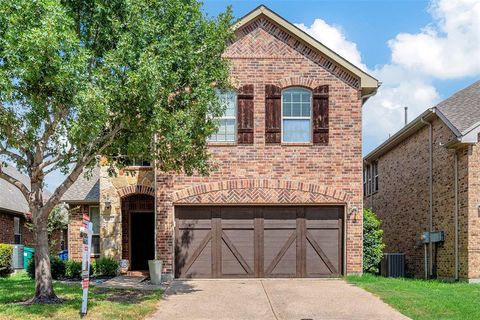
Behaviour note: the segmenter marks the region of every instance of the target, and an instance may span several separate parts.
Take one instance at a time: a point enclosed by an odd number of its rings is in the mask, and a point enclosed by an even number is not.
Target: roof
[[[10,183],[3,179],[0,179],[0,209],[13,212],[19,214],[25,214],[29,212],[28,203],[19,189]],[[29,177],[19,172],[13,165],[7,165],[2,167],[2,171],[8,175],[18,180],[24,184],[30,190],[30,181]]]
[[[61,201],[72,203],[94,203],[99,202],[100,197],[99,178],[100,169],[97,165],[97,167],[93,168],[89,176],[87,171],[80,175],[76,181],[70,187],[63,196]]]
[[[342,67],[347,71],[360,79],[360,85],[363,95],[371,95],[375,94],[377,89],[380,85],[379,81],[364,71],[360,69],[317,40],[312,37],[305,32],[283,18],[265,6],[261,5],[242,17],[234,26],[234,30],[239,29],[246,25],[260,16],[264,16],[281,26],[297,38],[315,49],[338,65]]]
[[[455,135],[458,140],[445,143],[449,145],[453,145],[458,143],[473,144],[478,142],[478,136],[480,132],[480,80],[467,87],[457,92],[450,97],[433,107],[428,109],[384,142],[379,146],[364,157],[364,161],[370,162],[375,160],[392,149],[401,142],[416,132],[425,125],[425,121],[431,121],[435,116],[445,123]]]
[[[451,123],[459,132],[463,133],[473,126],[478,125],[480,121],[480,80],[457,92],[447,99],[439,103],[436,107]]]

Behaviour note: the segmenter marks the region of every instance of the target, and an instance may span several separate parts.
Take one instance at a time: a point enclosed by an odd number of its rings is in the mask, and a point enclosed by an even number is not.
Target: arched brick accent
[[[319,85],[319,84],[316,83],[314,78],[303,77],[299,76],[293,76],[295,77],[290,77],[284,78],[279,81],[278,80],[278,84],[282,89],[288,87],[297,86],[304,87],[312,89]]]
[[[142,185],[132,185],[120,189],[117,191],[120,197],[123,198],[123,197],[135,194],[144,194],[152,196],[155,196],[155,191],[153,187]]]
[[[314,184],[303,182],[265,179],[261,180],[255,179],[249,179],[245,180],[234,180],[214,182],[195,186],[178,191],[171,196],[174,203],[340,203],[338,202],[347,203],[350,199],[350,195],[345,192]]]

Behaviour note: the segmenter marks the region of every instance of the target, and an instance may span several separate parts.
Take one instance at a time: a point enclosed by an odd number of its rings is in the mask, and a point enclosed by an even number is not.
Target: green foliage
[[[96,260],[95,265],[94,275],[97,276],[116,276],[119,265],[119,262],[115,260],[108,258],[104,257]]]
[[[377,217],[372,211],[368,209],[364,209],[363,216],[363,271],[371,273],[378,273],[379,269],[378,267],[383,255],[383,250],[385,246],[383,242],[383,230],[381,230],[381,221]]]
[[[65,277],[71,279],[76,279],[81,277],[82,262],[73,260],[67,260],[65,263]]]
[[[60,259],[59,257],[55,256],[51,256],[50,259],[50,263],[52,278],[56,280],[65,278],[66,269],[65,262]],[[35,260],[33,257],[29,262],[26,270],[28,274],[31,279],[35,279]]]
[[[0,277],[4,277],[9,275],[12,271],[12,267],[11,262],[12,264],[13,245],[5,244],[0,244]]]

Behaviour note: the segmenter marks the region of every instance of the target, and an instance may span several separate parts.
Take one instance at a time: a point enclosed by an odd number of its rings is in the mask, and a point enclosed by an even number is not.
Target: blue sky
[[[236,19],[241,17],[262,3],[289,21],[295,24],[344,57],[373,75],[383,83],[377,95],[369,100],[363,108],[363,154],[368,153],[403,126],[404,118],[403,107],[408,105],[410,121],[423,111],[480,78],[480,0],[433,0],[429,1],[411,0],[379,0],[375,1],[363,0],[294,1],[290,0],[265,1],[243,0],[224,1],[214,0],[205,0],[204,9],[209,16],[215,16],[231,4]],[[56,172],[47,177],[47,187],[52,191],[65,177]]]

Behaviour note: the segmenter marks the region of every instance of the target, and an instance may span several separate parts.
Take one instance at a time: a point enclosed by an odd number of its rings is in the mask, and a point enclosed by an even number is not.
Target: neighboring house
[[[214,165],[210,176],[174,174],[160,172],[141,162],[118,172],[115,177],[109,177],[106,166],[94,170],[90,181],[82,176],[65,195],[64,200],[70,203],[73,220],[69,233],[71,258],[81,259],[79,230],[82,213],[89,212],[94,225],[94,254],[128,261],[130,270],[147,270],[147,260],[155,257],[162,260],[165,276],[181,278],[262,277],[326,277],[362,272],[362,157],[361,153],[362,105],[378,88],[379,82],[264,6],[260,6],[238,21],[234,27],[236,36],[223,55],[232,62],[231,78],[237,90],[225,94],[228,106],[217,133],[210,138],[209,147]]]
[[[408,275],[434,277],[475,281],[480,279],[480,147],[479,143],[480,123],[480,80],[435,106],[427,110],[365,157],[364,206],[373,209],[382,221],[382,226],[385,232],[386,252],[401,252],[406,254],[407,269]],[[444,231],[445,240],[425,247],[421,235],[426,231]]]
[[[23,195],[17,188],[3,179],[0,179],[0,243],[13,244],[19,244],[32,245],[33,241],[33,237],[31,231],[25,226],[26,220],[26,216],[29,212],[28,204]],[[7,166],[2,166],[1,170],[5,172],[9,175],[19,180],[26,185],[29,185],[29,178],[19,172],[12,166],[9,165]]]
[[[21,244],[30,247],[34,247],[35,243],[32,231],[26,225],[30,212],[28,204],[23,195],[17,188],[5,180],[0,178],[0,243],[15,244]],[[58,250],[62,250],[67,249],[68,245],[67,240],[67,230],[56,230],[50,236],[50,240],[54,241],[54,247]],[[1,166],[1,168],[4,172],[22,182],[28,189],[30,186],[30,181],[29,177],[21,173],[13,165]],[[47,191],[44,191],[44,198],[48,198],[51,194]]]

